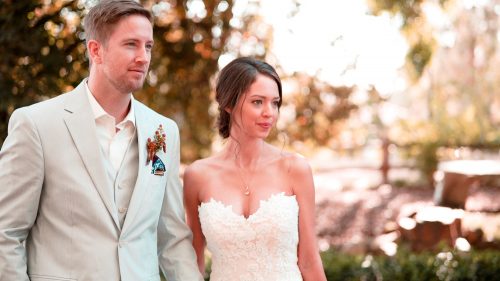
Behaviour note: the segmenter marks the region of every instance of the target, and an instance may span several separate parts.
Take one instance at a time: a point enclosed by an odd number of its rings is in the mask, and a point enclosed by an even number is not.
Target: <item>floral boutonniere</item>
[[[156,154],[161,148],[166,153],[166,135],[164,132],[161,123],[158,128],[155,132],[153,139],[149,138],[147,140],[147,165],[151,161],[153,162],[152,167],[152,174],[159,175],[163,176],[166,169],[164,164],[161,160]]]

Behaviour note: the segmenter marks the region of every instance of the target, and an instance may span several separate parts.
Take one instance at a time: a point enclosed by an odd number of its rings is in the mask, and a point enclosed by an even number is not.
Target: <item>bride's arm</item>
[[[186,213],[186,221],[193,234],[193,239],[192,243],[197,257],[198,268],[202,275],[205,275],[205,260],[204,256],[205,242],[200,223],[198,213],[198,207],[200,204],[199,195],[199,177],[193,164],[192,166],[187,167],[184,173],[183,179],[184,191],[184,202]]]
[[[290,176],[293,190],[296,196],[297,201],[299,205],[299,233],[298,256],[298,265],[304,280],[305,281],[326,281],[326,279],[318,248],[315,227],[315,192],[311,169],[309,165],[305,159],[297,156],[291,161]]]

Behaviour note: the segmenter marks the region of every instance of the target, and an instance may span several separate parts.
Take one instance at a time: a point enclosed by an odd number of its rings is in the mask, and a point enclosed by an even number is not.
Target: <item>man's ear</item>
[[[98,64],[102,62],[101,51],[102,46],[98,41],[94,40],[89,40],[87,44],[87,48],[90,60],[93,62]]]

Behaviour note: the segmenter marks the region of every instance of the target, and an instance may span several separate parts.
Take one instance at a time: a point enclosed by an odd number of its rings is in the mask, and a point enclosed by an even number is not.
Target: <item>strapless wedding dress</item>
[[[298,223],[298,212],[299,208],[295,196],[288,196],[283,193],[272,195],[269,199],[260,201],[260,205],[256,212],[247,218],[234,212],[231,207],[213,199],[203,203],[199,207],[199,216],[202,230],[207,242],[207,248],[212,254],[212,271],[210,277],[210,281],[303,281],[297,263]]]

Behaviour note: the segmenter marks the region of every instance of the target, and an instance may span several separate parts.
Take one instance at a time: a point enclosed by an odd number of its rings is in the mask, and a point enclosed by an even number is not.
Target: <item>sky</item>
[[[261,14],[266,22],[272,25],[274,34],[273,39],[272,53],[286,72],[291,73],[298,71],[305,72],[311,75],[317,75],[322,80],[338,85],[365,87],[374,84],[381,94],[391,95],[402,90],[406,87],[405,81],[401,74],[408,46],[399,29],[401,21],[396,18],[392,18],[387,15],[377,16],[369,15],[365,0],[351,0],[347,1],[329,0],[299,0],[300,7],[297,13],[292,17],[287,17],[294,8],[290,0],[275,0],[271,1],[261,1]]]

